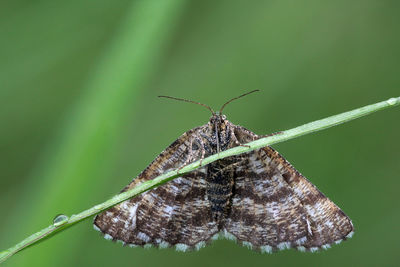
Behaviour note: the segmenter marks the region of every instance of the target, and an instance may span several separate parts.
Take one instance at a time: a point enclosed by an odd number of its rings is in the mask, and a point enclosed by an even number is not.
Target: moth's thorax
[[[233,124],[227,120],[225,115],[218,114],[214,114],[210,119],[209,123],[207,125],[205,134],[203,136],[207,141],[209,147],[211,154],[214,154],[232,147],[232,138]]]

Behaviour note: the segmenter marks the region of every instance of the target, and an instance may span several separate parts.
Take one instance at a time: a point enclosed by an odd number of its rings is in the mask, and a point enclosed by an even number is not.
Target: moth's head
[[[232,129],[231,124],[226,118],[227,117],[219,112],[215,112],[211,117],[205,132],[208,137],[208,144],[214,152],[218,152],[226,149],[230,142],[231,133]]]
[[[217,111],[218,112],[213,113],[213,114],[210,119],[209,123],[209,127],[211,131],[211,132],[215,134],[215,132],[222,133],[226,131],[227,121],[226,116]]]
[[[216,125],[223,124],[226,120],[226,116],[222,114],[218,111],[214,112],[210,119],[210,124],[212,125]]]

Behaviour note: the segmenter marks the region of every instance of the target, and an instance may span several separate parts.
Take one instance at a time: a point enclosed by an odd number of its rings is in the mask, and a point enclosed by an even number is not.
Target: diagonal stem
[[[400,97],[396,97],[384,101],[359,108],[323,119],[308,123],[298,127],[248,143],[244,146],[239,146],[219,153],[203,159],[201,165],[199,161],[194,162],[178,170],[168,172],[157,177],[152,180],[145,182],[130,190],[117,195],[104,202],[70,217],[62,216],[61,219],[56,218],[53,224],[28,237],[9,249],[0,252],[0,263],[7,259],[18,252],[73,225],[74,224],[126,200],[167,182],[171,180],[217,160],[230,156],[236,155],[254,150],[263,147],[321,130],[352,120],[369,114],[389,107],[395,106],[400,104]]]

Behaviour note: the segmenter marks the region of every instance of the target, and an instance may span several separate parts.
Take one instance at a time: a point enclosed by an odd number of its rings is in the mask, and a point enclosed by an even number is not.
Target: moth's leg
[[[234,140],[234,141],[236,145],[249,148],[250,147],[249,145],[245,145],[239,142],[237,136],[236,138],[235,132],[233,129],[231,132],[230,130],[231,139]]]

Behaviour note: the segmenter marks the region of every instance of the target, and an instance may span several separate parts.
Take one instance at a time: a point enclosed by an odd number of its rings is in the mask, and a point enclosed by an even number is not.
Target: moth
[[[302,175],[274,149],[268,146],[250,152],[225,158],[206,165],[136,197],[125,201],[96,216],[94,220],[94,227],[104,234],[104,238],[122,242],[124,245],[148,247],[153,246],[160,248],[175,247],[178,251],[198,250],[217,238],[225,238],[233,240],[254,250],[267,253],[288,248],[296,248],[301,251],[315,251],[329,248],[331,244],[338,243],[350,237],[353,232],[353,224],[343,211],[339,208]],[[253,91],[230,100],[223,105],[219,112],[214,112],[210,107],[194,101],[170,97],[169,98],[199,104],[209,109],[213,113],[208,123],[187,131],[162,152],[144,171],[121,191],[126,191],[171,170],[176,170],[190,163],[231,148],[243,145],[261,137],[245,128],[230,122],[222,112],[223,108],[230,102],[253,92]]]

